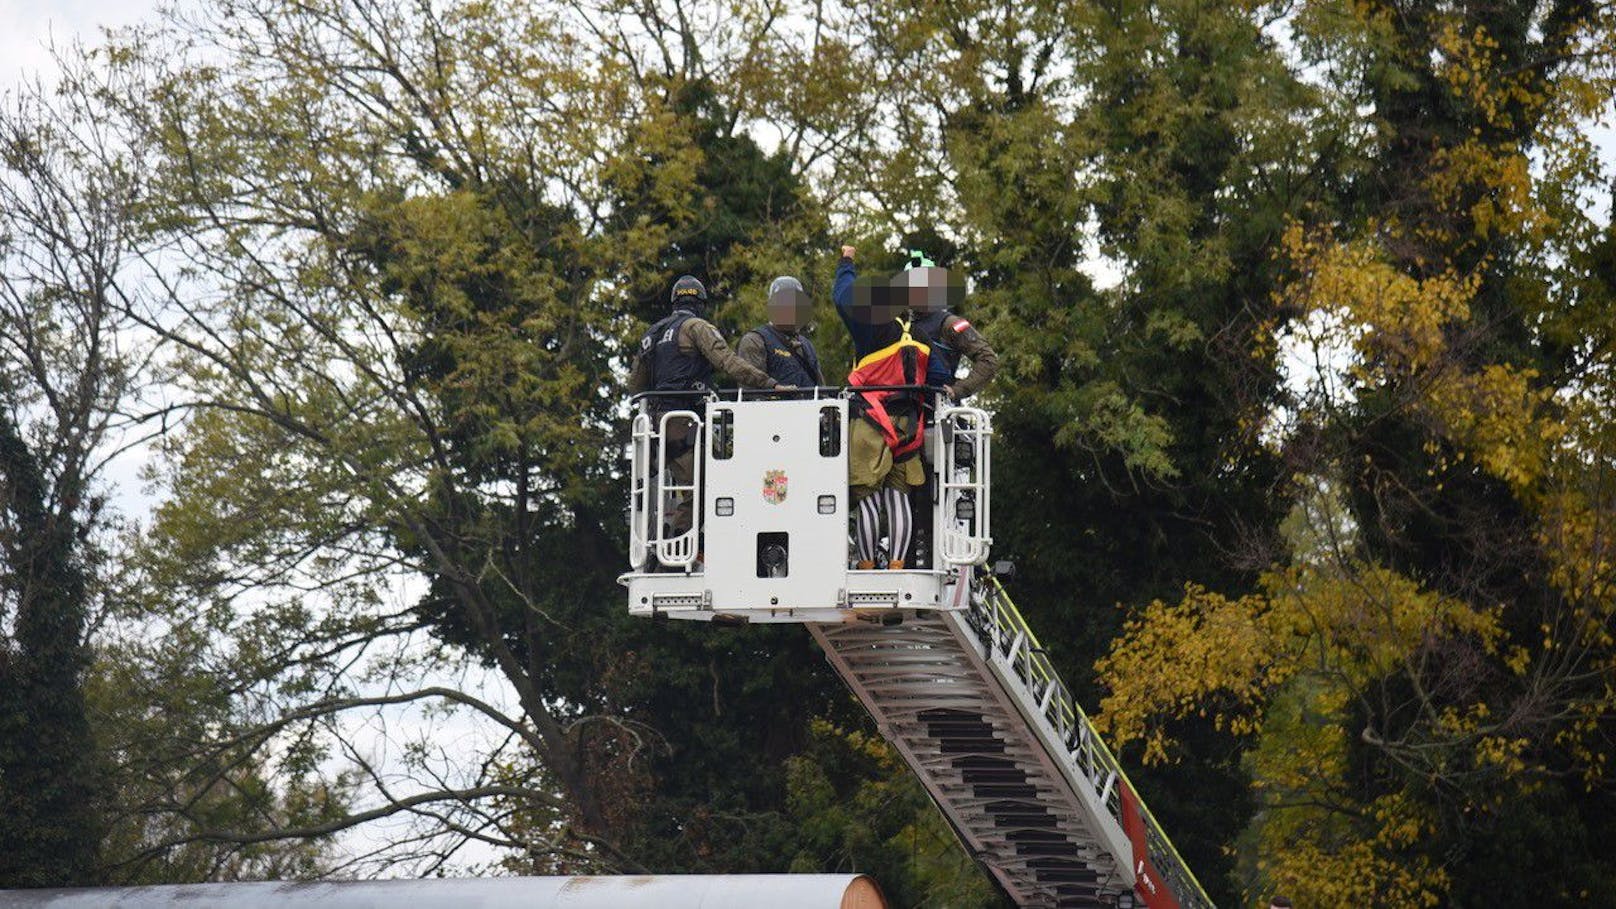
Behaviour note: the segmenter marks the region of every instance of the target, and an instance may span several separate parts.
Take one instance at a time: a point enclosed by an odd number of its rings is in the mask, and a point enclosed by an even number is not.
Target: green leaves
[[[806,748],[787,762],[788,808],[798,832],[789,870],[795,874],[858,870],[879,880],[887,898],[900,905],[997,906],[1001,901],[991,884],[960,851],[955,838],[918,782],[909,773],[891,747],[871,733],[843,728],[819,717],[810,723],[812,738]]]
[[[1595,278],[1584,255],[1592,246],[1587,226],[1557,203],[1588,175],[1582,165],[1534,167],[1532,157],[1580,161],[1561,114],[1612,67],[1604,13],[1555,4],[1509,11],[1465,6],[1421,10],[1315,4],[1294,18],[1305,60],[1349,78],[1316,98],[1353,152],[1336,162],[1340,196],[1326,196],[1285,232],[1272,299],[1285,317],[1301,317],[1331,356],[1316,363],[1287,434],[1280,440],[1301,496],[1288,526],[1290,546],[1266,576],[1267,595],[1228,598],[1193,588],[1177,607],[1150,606],[1108,657],[1119,727],[1144,736],[1154,755],[1170,753],[1172,717],[1203,709],[1250,739],[1247,763],[1264,808],[1253,823],[1260,857],[1247,864],[1248,880],[1322,903],[1460,904],[1575,897],[1570,880],[1599,879],[1609,864],[1575,862],[1538,880],[1502,882],[1471,859],[1491,850],[1484,842],[1565,798],[1562,773],[1601,793],[1605,759],[1587,741],[1611,689],[1604,668],[1585,675],[1553,669],[1563,659],[1608,667],[1606,621],[1585,530],[1610,516],[1586,497],[1592,465],[1608,463],[1601,432],[1583,436],[1579,402],[1607,384],[1604,366],[1567,360],[1562,319],[1581,321],[1593,299],[1561,293]],[[1567,817],[1567,840],[1607,836],[1603,819]],[[1592,55],[1578,63],[1557,54],[1564,41],[1582,42]],[[1187,662],[1201,667],[1162,687]]]
[[[1289,844],[1328,875],[1319,902],[1457,900],[1480,836],[1438,809],[1454,798],[1500,824],[1498,806],[1554,777],[1604,790],[1611,572],[1598,542],[1608,537],[1611,232],[1583,211],[1607,181],[1581,123],[1610,96],[1609,12],[1556,3],[1522,11],[1321,2],[1280,9],[1188,1],[1132,6],[982,2],[863,8],[833,4],[564,5],[222,0],[201,18],[126,38],[74,86],[138,166],[113,153],[102,190],[68,200],[152,240],[154,281],[117,305],[161,350],[155,370],[179,419],[159,440],[162,507],[134,555],[130,614],[172,634],[119,644],[140,671],[104,664],[93,692],[126,740],[173,738],[199,747],[155,750],[137,792],[167,825],[150,876],[209,873],[185,838],[212,824],[239,833],[240,870],[318,868],[321,837],[353,818],[358,781],[326,767],[362,689],[478,667],[498,674],[503,700],[472,711],[500,736],[454,764],[473,774],[455,815],[535,869],[740,870],[879,866],[905,901],[989,898],[903,770],[860,723],[802,640],[758,629],[730,637],[631,623],[621,612],[621,391],[626,355],[684,271],[706,279],[726,331],[755,325],[769,277],[797,273],[823,305],[838,240],[856,238],[872,272],[910,241],[934,250],[970,288],[962,307],[1005,364],[983,401],[996,411],[995,539],[1021,569],[1017,592],[1076,691],[1097,695],[1100,655],[1119,730],[1185,763],[1147,771],[1165,823],[1215,890],[1250,800],[1266,808],[1241,844]],[[1277,342],[1294,318],[1307,318],[1350,356],[1328,399],[1281,386]],[[74,280],[19,298],[53,365],[75,356],[60,314]],[[38,129],[0,147],[10,168],[72,131]],[[824,304],[817,343],[832,373],[848,346]],[[251,853],[269,828],[285,826],[317,845]],[[1511,712],[1530,685],[1565,694],[1555,710]],[[1247,887],[1300,874],[1241,858]],[[1282,817],[1269,795],[1283,789],[1324,807]],[[131,688],[176,714],[171,725],[141,719]],[[437,751],[401,742],[409,771],[428,774]],[[116,850],[153,846],[123,818]]]

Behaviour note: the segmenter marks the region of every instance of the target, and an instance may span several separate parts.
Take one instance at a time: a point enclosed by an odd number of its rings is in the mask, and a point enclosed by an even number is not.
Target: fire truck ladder
[[[631,451],[630,572],[624,575],[631,614],[701,621],[802,623],[918,777],[968,850],[1021,907],[1209,909],[1212,904],[1050,664],[1043,649],[996,578],[979,570],[991,548],[991,415],[979,409],[940,404],[927,460],[937,466],[931,525],[935,528],[932,557],[912,570],[848,570],[843,536],[848,509],[845,389],[807,389],[783,400],[709,399],[652,417],[644,395],[634,420]],[[676,434],[699,455],[688,480],[657,476]],[[671,526],[671,499],[700,499],[688,528]],[[697,541],[705,529],[705,563]]]
[[[1212,907],[1211,901],[1132,788],[1123,771],[1055,671],[998,579],[961,580],[972,592],[968,609],[919,613],[894,626],[874,622],[816,623],[808,626],[836,670],[876,720],[881,731],[918,776],[972,856],[982,863],[1020,907]]]

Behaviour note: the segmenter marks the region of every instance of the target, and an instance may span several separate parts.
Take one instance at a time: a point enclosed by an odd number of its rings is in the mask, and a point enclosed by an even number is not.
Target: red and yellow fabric
[[[898,341],[861,358],[848,375],[848,384],[855,387],[869,386],[921,385],[925,380],[930,349],[928,345],[915,340],[910,336],[908,323],[901,321],[902,335]],[[900,432],[887,408],[888,403],[901,396],[913,396],[914,392],[894,391],[861,392],[863,415],[877,427],[895,459],[902,459],[916,454],[924,443],[923,417],[918,406],[912,432]]]

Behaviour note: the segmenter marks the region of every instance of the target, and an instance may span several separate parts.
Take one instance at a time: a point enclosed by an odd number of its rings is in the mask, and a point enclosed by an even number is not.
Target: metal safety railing
[[[990,527],[991,455],[992,418],[984,411],[976,408],[946,407],[938,412],[940,453],[939,466],[940,499],[943,511],[939,553],[945,563],[955,565],[978,565],[985,562],[991,547]]]
[[[703,452],[706,430],[701,410],[712,395],[706,392],[648,392],[632,398],[635,409],[631,422],[630,458],[629,563],[634,570],[646,570],[653,555],[663,568],[690,569],[699,557],[702,514],[699,499],[705,462]],[[691,475],[688,481],[674,481],[670,465],[687,452],[691,452]],[[688,502],[689,527],[671,527],[681,496]]]
[[[629,560],[632,568],[639,569],[646,567],[654,543],[651,531],[652,498],[657,480],[652,474],[657,433],[649,414],[642,411],[634,415],[631,424],[630,468],[630,531]],[[657,530],[660,537],[660,525]]]
[[[660,473],[655,511],[657,539],[656,550],[658,559],[664,567],[687,568],[693,566],[698,556],[702,514],[699,499],[705,457],[701,456],[704,443],[704,427],[702,418],[693,411],[681,410],[662,414],[659,421],[657,462]],[[681,532],[672,526],[673,515],[667,506],[677,496],[687,497],[689,526]],[[687,452],[691,453],[691,479],[682,483],[674,479],[669,465]],[[679,426],[685,438],[674,438],[669,428],[674,425]],[[677,446],[670,455],[670,442]]]
[[[988,577],[973,594],[969,617],[982,643],[1004,659],[1036,698],[1038,708],[1067,748],[1067,757],[1098,792],[1107,812],[1126,830],[1122,786],[1137,794],[1123,769],[1056,672],[1045,651],[997,578]],[[1144,803],[1135,799],[1145,826],[1146,849],[1151,862],[1182,906],[1213,908],[1213,903]]]
[[[691,570],[701,553],[700,537],[703,523],[701,489],[708,456],[725,457],[707,448],[710,440],[715,450],[723,446],[722,426],[708,427],[703,416],[709,403],[725,401],[812,400],[846,399],[868,392],[905,392],[930,398],[940,391],[927,385],[891,385],[887,386],[824,386],[787,389],[709,389],[639,392],[628,399],[632,409],[630,450],[629,561],[632,570],[648,570],[653,555],[663,568]],[[988,425],[986,412],[970,408],[952,408],[970,428],[965,435],[979,450],[978,471],[986,471]],[[971,500],[975,515],[973,527],[987,528],[987,488],[985,472],[960,485],[956,501]],[[986,534],[967,531],[956,534],[956,564],[977,564],[987,557]],[[674,482],[669,471],[670,455],[677,457],[692,449],[692,478],[687,482]],[[690,527],[676,531],[669,524],[676,495],[689,497]],[[678,438],[668,431],[676,425]]]
[[[682,403],[713,401],[811,400],[846,398],[859,394],[878,392],[909,392],[929,402],[941,396],[942,390],[936,387],[922,384],[897,384],[892,385],[828,386],[807,386],[785,389],[703,388],[687,391],[649,391],[636,393],[628,397],[630,405],[638,407],[654,401],[676,401]]]

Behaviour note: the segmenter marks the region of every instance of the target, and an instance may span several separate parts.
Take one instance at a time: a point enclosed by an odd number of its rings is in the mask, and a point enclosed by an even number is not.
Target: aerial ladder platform
[[[917,532],[901,570],[850,568],[847,469],[849,390],[830,388],[761,396],[744,392],[675,397],[653,393],[635,398],[631,440],[630,571],[622,576],[632,615],[732,624],[789,622],[806,625],[828,660],[924,786],[962,843],[1019,907],[1212,907],[1210,901],[1064,683],[989,564],[992,418],[974,407],[939,406],[926,437],[927,487],[912,494]],[[681,471],[660,469],[682,460]]]

